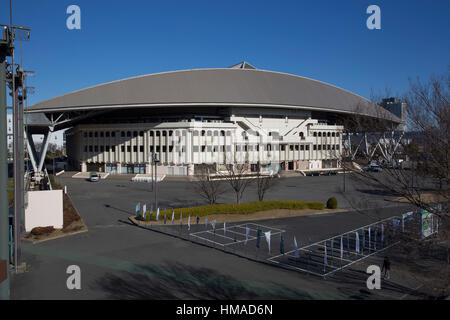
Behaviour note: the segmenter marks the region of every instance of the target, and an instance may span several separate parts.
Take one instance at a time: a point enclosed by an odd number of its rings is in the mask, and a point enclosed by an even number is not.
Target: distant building
[[[381,105],[384,108],[389,111],[402,120],[402,122],[399,126],[399,129],[404,131],[406,129],[407,119],[407,103],[398,98],[390,97],[391,98],[386,98],[382,100]]]

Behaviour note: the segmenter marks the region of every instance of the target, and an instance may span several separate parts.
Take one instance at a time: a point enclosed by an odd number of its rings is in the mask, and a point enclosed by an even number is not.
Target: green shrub
[[[338,205],[337,199],[334,197],[332,197],[327,200],[327,205],[326,205],[328,209],[336,209]]]
[[[181,212],[186,219],[189,216],[205,216],[215,214],[249,214],[260,211],[264,211],[278,209],[290,209],[294,210],[303,209],[309,209],[322,210],[326,206],[320,202],[283,201],[259,201],[257,202],[253,202],[237,204],[216,204],[203,206],[174,209],[175,213],[175,219],[180,219]],[[168,210],[160,210],[160,216],[167,214],[168,219],[170,220],[172,215],[172,209]],[[156,220],[154,216],[152,220]]]

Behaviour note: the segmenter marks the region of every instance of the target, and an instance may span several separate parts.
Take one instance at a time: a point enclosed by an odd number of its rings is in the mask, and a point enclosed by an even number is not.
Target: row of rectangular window
[[[320,132],[314,132],[313,135],[315,137],[323,137],[321,136],[326,137],[339,137],[339,132],[322,132],[324,133]]]
[[[115,137],[115,131],[99,131],[101,132],[94,131],[94,132],[90,131],[88,132],[84,132],[84,138],[91,137]],[[144,131],[121,131],[120,134],[121,137],[137,137],[138,135],[142,137],[144,136]],[[159,131],[150,131],[150,136],[173,136],[173,130],[169,130],[168,132],[166,131]],[[219,132],[215,130],[213,134],[211,131],[206,132],[205,130],[200,131],[202,137],[206,134],[209,136],[218,136]],[[225,130],[220,130],[220,136],[225,136]],[[194,136],[199,136],[199,131],[194,131]],[[227,131],[227,136],[231,135],[231,131]],[[183,130],[183,136],[185,133]],[[178,131],[177,133],[176,135],[178,135]]]
[[[219,151],[224,152],[226,148],[227,152],[231,151],[231,146],[207,146],[203,145],[205,146],[201,146],[201,153],[206,151],[211,152],[211,151],[215,152]],[[98,152],[100,149],[100,152],[110,152],[110,146],[102,146],[85,146],[84,149],[85,152]],[[341,145],[313,145],[313,150],[339,150]],[[289,145],[289,150],[292,151],[305,151],[309,151],[309,145]],[[150,145],[150,152],[156,151],[157,152],[161,152],[161,147],[163,152],[167,152],[167,146],[156,146],[156,148]],[[242,151],[253,151],[253,146],[244,145]],[[193,149],[194,153],[199,151],[199,146],[194,146]],[[235,146],[235,151],[241,151],[241,147],[242,146]],[[139,151],[144,153],[144,146],[139,146]],[[133,152],[138,152],[137,146],[133,146]],[[272,148],[271,145],[267,145],[267,149],[269,152]],[[285,151],[285,145],[281,145],[281,151]],[[115,146],[111,146],[111,151],[115,153]],[[121,146],[121,151],[125,153],[125,146]],[[127,146],[127,152],[131,152],[131,146]],[[169,146],[169,152],[173,152],[173,146]],[[259,151],[259,145],[256,145],[254,150]],[[184,152],[184,147],[182,147],[182,152]]]

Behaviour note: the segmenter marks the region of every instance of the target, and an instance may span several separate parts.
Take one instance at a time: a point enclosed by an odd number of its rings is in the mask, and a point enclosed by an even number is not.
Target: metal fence
[[[270,226],[270,221],[256,222],[250,222],[218,223],[214,221],[198,222],[197,217],[193,217],[174,220],[164,218],[158,223],[151,222],[140,227],[172,236],[201,245],[213,248],[245,258],[323,277],[330,275],[364,259],[381,252],[397,244],[406,233],[417,233],[418,214],[415,213],[411,215],[393,216],[317,242],[305,241],[297,243],[296,230],[283,230]],[[270,247],[266,238],[270,238]]]

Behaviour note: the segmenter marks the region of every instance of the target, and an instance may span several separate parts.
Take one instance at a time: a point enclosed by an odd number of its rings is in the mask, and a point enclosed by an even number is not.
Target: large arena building
[[[47,136],[58,130],[66,129],[66,148],[70,165],[77,170],[107,172],[113,174],[138,173],[149,173],[152,160],[155,156],[159,161],[158,173],[170,175],[192,175],[205,164],[222,171],[224,164],[248,163],[248,171],[267,170],[314,170],[339,167],[339,158],[342,149],[343,119],[355,113],[368,117],[382,117],[394,123],[401,123],[401,119],[377,105],[372,103],[360,96],[326,83],[294,75],[257,69],[244,61],[228,68],[185,70],[139,76],[103,84],[66,94],[28,107],[26,111],[29,121],[30,134],[43,133]]]

